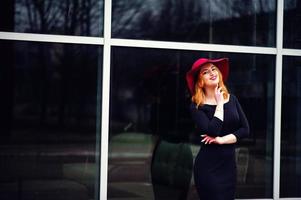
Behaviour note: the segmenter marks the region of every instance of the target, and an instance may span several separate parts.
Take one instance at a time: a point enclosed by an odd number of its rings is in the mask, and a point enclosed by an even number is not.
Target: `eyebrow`
[[[200,74],[201,73],[209,69],[210,68],[216,67],[216,66],[212,64],[213,65],[211,65],[208,67],[206,67],[200,70]]]

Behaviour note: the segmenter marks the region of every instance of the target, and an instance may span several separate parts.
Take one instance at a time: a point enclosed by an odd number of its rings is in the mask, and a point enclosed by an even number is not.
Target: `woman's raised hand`
[[[223,105],[224,103],[224,92],[221,87],[218,87],[218,85],[215,89],[215,99],[217,103],[217,105]]]

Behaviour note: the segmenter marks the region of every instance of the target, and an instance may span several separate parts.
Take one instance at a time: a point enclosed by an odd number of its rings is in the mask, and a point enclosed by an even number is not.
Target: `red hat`
[[[211,63],[218,67],[218,68],[222,74],[223,78],[223,81],[226,81],[228,77],[229,69],[229,59],[227,58],[213,59],[201,58],[197,60],[196,60],[192,66],[192,67],[186,74],[186,80],[191,94],[193,95],[194,93],[195,80],[195,76],[199,71],[203,65],[207,63]]]

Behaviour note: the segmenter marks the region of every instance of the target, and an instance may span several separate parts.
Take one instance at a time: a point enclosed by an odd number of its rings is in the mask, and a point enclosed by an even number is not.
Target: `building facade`
[[[192,177],[193,162],[200,146],[200,139],[189,113],[190,96],[185,81],[185,74],[195,60],[201,57],[217,58],[228,57],[230,61],[230,74],[226,84],[228,88],[239,100],[249,121],[251,133],[250,137],[238,143],[236,148],[237,176],[237,199],[301,199],[301,34],[301,0],[199,0],[134,0],[130,1],[120,0],[5,0],[0,2],[0,86],[1,90],[0,135],[0,199],[19,200],[27,199],[44,200],[48,199],[81,200],[165,200],[169,199],[190,200],[198,199]]]

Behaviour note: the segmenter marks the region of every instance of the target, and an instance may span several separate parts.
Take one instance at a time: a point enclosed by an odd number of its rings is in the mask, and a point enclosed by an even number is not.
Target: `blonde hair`
[[[192,97],[192,103],[193,101],[196,105],[196,107],[202,106],[204,105],[205,97],[204,84],[202,78],[203,75],[199,75],[199,73],[197,73],[197,81],[195,82],[194,91],[195,89],[194,94]],[[224,93],[223,95],[224,99],[227,99],[229,97],[229,93],[228,90],[223,81],[223,78],[221,73],[219,69],[217,68],[216,68],[218,72],[219,80],[219,84],[218,82],[219,87],[221,87]]]

